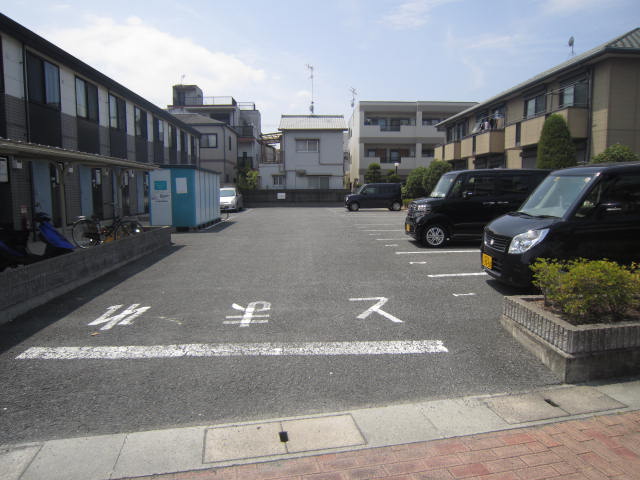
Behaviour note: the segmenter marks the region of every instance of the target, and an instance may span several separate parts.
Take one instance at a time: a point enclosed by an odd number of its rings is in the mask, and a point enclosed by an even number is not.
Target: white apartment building
[[[347,129],[346,123],[342,115],[282,115],[279,129],[282,133],[281,148],[281,164],[274,170],[272,165],[269,171],[261,169],[260,175],[265,185],[271,184],[270,188],[289,189],[303,189],[336,190],[343,189],[344,173],[343,134]],[[271,183],[267,180],[271,176]]]
[[[364,174],[371,163],[380,163],[383,174],[389,171],[396,171],[401,178],[405,178],[412,170],[419,166],[428,166],[434,159],[434,148],[445,141],[445,133],[438,130],[435,125],[453,115],[473,106],[475,102],[450,102],[428,101],[407,102],[397,101],[359,101],[355,108],[349,124],[348,143],[350,168],[348,174],[351,185],[364,183]]]

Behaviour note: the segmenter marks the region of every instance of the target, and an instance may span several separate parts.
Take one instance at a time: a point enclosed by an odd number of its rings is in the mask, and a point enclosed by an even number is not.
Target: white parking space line
[[[185,344],[179,345],[76,347],[32,347],[16,358],[21,360],[34,359],[72,360],[85,359],[141,359],[164,358],[205,357],[270,356],[309,356],[332,355],[391,355],[447,353],[447,349],[440,340],[423,340],[421,341],[380,341],[358,342],[323,342],[289,343],[221,344]]]
[[[397,232],[402,231],[401,229],[397,228],[398,229],[388,230],[361,230],[364,232]]]
[[[479,253],[481,250],[421,250],[423,251],[418,251],[394,252],[398,255],[426,254],[433,254],[456,253]]]
[[[471,273],[462,273],[440,274],[432,274],[426,275],[430,278],[438,278],[455,277],[476,276],[484,276],[488,275],[484,272],[475,272]]]

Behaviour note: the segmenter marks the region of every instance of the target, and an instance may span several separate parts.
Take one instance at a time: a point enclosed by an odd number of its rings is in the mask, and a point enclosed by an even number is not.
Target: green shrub
[[[621,162],[636,161],[640,160],[640,156],[636,155],[627,145],[615,144],[610,146],[601,153],[592,159],[590,163],[600,163]]]
[[[609,260],[591,260],[579,259],[564,262],[544,259],[538,261],[531,267],[534,274],[534,285],[540,289],[545,297],[545,304],[553,306],[566,315],[568,321],[575,324],[584,324],[620,321],[631,308],[640,308],[640,274],[636,265],[627,268]]]

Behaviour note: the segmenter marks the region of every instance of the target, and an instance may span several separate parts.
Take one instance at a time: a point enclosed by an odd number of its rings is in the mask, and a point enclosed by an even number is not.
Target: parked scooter
[[[75,249],[75,246],[70,243],[64,236],[60,234],[50,222],[50,219],[47,214],[40,212],[35,215],[36,232],[38,233],[37,238],[45,244],[45,248],[43,254],[36,254],[29,250],[28,245],[28,240],[30,232],[28,230],[18,231],[0,227],[0,272],[8,267],[14,268],[21,265],[27,265],[43,259],[52,257],[67,253]]]

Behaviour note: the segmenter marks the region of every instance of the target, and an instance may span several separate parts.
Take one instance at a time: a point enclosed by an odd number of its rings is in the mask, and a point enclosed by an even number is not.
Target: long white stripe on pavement
[[[65,360],[88,359],[139,359],[197,357],[267,356],[303,356],[326,355],[392,355],[442,353],[449,352],[440,340],[424,340],[422,341],[391,341],[280,343],[230,344],[193,344],[142,346],[102,346],[80,347],[31,347],[16,358],[21,359],[44,359]]]
[[[454,253],[480,253],[480,250],[421,250],[419,251],[402,251],[394,252],[398,255],[423,254],[431,254]]]

